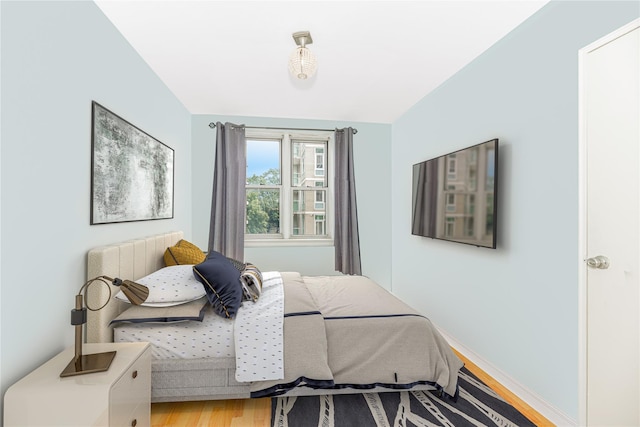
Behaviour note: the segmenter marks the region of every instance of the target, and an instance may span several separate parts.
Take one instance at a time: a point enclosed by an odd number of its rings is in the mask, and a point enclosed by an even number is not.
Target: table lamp
[[[109,283],[119,287],[132,304],[139,305],[143,303],[149,295],[149,291],[147,287],[129,280],[122,280],[118,278],[113,279],[107,276],[99,276],[86,282],[80,289],[75,298],[75,308],[71,310],[71,324],[75,326],[75,356],[61,373],[59,377],[66,377],[90,373],[107,371],[117,351],[83,355],[82,348],[83,334],[82,325],[86,323],[87,319],[87,309],[94,311],[98,311],[105,307],[109,302],[111,298],[111,290]],[[96,281],[104,283],[109,289],[109,296],[106,302],[98,308],[92,308],[87,305],[83,291],[86,293],[89,286]]]

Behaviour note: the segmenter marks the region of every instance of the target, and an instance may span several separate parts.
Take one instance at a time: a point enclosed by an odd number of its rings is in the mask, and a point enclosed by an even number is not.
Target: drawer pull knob
[[[131,423],[131,427],[136,427],[137,423],[137,419],[134,419]]]
[[[133,379],[137,378],[138,374],[138,371],[137,370],[132,373],[132,378],[135,378]]]

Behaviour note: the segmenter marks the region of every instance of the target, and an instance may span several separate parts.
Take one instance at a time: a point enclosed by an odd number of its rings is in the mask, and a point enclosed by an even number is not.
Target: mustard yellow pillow
[[[182,239],[181,240],[177,242],[175,246],[179,247],[192,249],[197,251],[202,252],[200,248],[196,245],[186,240]]]
[[[164,255],[165,266],[182,265],[193,265],[201,263],[206,259],[206,255],[197,246],[190,242],[185,240],[180,240],[174,246],[166,248]]]

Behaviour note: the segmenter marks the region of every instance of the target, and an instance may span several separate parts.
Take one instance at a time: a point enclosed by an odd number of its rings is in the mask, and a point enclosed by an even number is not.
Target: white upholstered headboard
[[[143,238],[97,247],[88,251],[87,264],[87,280],[102,275],[135,281],[163,267],[164,263],[163,256],[167,247],[172,246],[183,238],[183,231],[175,231]],[[110,302],[102,309],[96,312],[89,310],[86,332],[86,342],[113,342],[113,330],[108,323],[130,305],[112,298]],[[86,293],[87,302],[92,307],[98,307],[105,303],[108,296],[108,291],[102,283],[95,283],[90,286]],[[110,285],[113,298],[118,291],[117,287]]]

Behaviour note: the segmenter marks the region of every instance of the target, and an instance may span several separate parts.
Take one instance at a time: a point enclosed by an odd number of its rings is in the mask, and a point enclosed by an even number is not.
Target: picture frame
[[[92,102],[91,173],[91,198],[90,225],[164,219],[172,219],[174,214],[174,150],[93,100]]]

